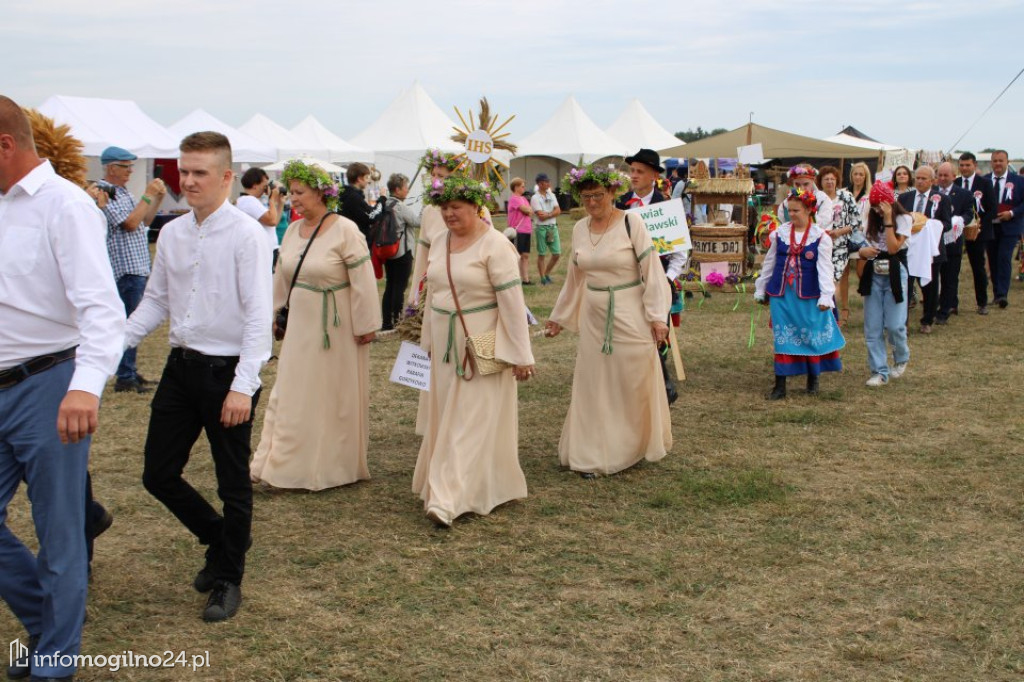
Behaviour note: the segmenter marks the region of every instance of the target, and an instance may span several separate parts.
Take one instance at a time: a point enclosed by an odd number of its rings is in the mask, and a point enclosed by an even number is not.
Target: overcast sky
[[[166,126],[198,107],[237,127],[257,111],[290,128],[310,113],[346,140],[363,131],[400,92],[417,80],[452,119],[454,105],[466,112],[485,94],[499,115],[518,115],[509,128],[513,142],[541,125],[571,93],[601,128],[607,127],[634,96],[671,132],[692,128],[737,127],[752,117],[759,124],[823,138],[850,124],[882,142],[917,148],[948,149],[1024,65],[1024,3],[1011,0],[941,2],[928,0],[801,2],[767,0],[687,1],[444,0],[432,2],[393,0],[383,2],[190,0],[156,3],[133,0],[6,0],[0,25],[0,52],[5,66],[0,91],[24,105],[37,106],[54,94],[133,99],[151,116]],[[1007,147],[1015,158],[1024,157],[1024,76],[959,144],[957,148]]]

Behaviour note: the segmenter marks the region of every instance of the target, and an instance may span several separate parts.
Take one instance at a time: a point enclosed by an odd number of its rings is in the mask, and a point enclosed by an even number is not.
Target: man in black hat
[[[623,195],[616,204],[618,208],[624,210],[638,206],[645,206],[665,200],[661,192],[657,191],[656,182],[664,170],[660,163],[660,156],[655,150],[641,148],[636,154],[624,159],[630,166],[631,191]],[[687,252],[677,252],[660,256],[671,291],[673,307],[678,303],[678,293],[674,284],[675,280],[682,274],[687,262]],[[671,405],[678,397],[678,393],[668,371],[666,363],[666,353],[659,353],[665,380],[668,401]]]

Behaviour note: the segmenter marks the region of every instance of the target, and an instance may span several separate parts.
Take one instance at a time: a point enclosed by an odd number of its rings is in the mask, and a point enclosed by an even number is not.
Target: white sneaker
[[[888,383],[888,379],[884,376],[880,374],[874,374],[867,380],[866,385],[870,387],[878,387],[884,385]]]
[[[901,377],[905,372],[907,367],[907,363],[898,363],[891,369],[890,374],[890,378],[896,379]]]

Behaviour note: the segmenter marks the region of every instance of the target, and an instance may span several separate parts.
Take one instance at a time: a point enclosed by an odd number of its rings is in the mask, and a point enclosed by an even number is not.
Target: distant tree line
[[[675,136],[682,141],[686,143],[694,142],[705,138],[723,133],[728,132],[726,128],[718,128],[708,131],[704,130],[702,127],[698,126],[695,130],[691,129],[684,131],[676,132]]]

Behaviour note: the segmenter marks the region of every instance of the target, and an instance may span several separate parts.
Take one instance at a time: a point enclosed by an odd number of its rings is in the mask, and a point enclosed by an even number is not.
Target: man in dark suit
[[[959,170],[961,176],[957,182],[958,186],[970,193],[974,200],[974,210],[980,226],[978,236],[972,241],[965,241],[965,247],[972,270],[978,315],[988,315],[988,297],[987,244],[993,239],[993,221],[996,206],[994,194],[990,179],[977,174],[976,158],[974,154],[967,152],[959,156]]]
[[[1014,173],[1008,172],[1008,153],[1002,149],[991,153],[991,160],[993,172],[988,176],[992,183],[996,200],[996,211],[993,222],[994,232],[993,239],[988,245],[989,262],[992,273],[994,301],[1000,308],[1006,308],[1008,304],[1008,293],[1011,277],[1013,251],[1024,232],[1024,179]]]
[[[665,197],[657,190],[656,183],[664,169],[660,163],[660,156],[655,150],[641,149],[634,155],[624,159],[630,166],[631,190],[622,196],[616,203],[617,208],[624,210],[638,206],[644,206],[665,201]],[[687,255],[684,251],[661,256],[661,260],[670,286],[673,305],[677,303],[679,294],[673,282],[682,274],[687,262]],[[668,400],[670,406],[678,397],[677,389],[670,376],[666,363],[666,353],[659,353],[665,381]]]
[[[953,230],[945,234],[943,239],[947,250],[947,260],[940,268],[939,306],[935,324],[946,325],[951,314],[958,314],[958,290],[964,243],[963,227],[973,220],[975,212],[975,204],[973,196],[965,190],[955,185],[956,174],[952,162],[942,162],[935,173],[939,191],[949,199],[951,203]]]
[[[946,249],[944,236],[952,229],[952,209],[949,199],[934,186],[935,172],[931,166],[923,165],[915,171],[915,191],[906,191],[898,197],[898,201],[909,211],[921,213],[930,219],[939,220],[943,226],[943,237],[939,241],[939,254],[932,259],[932,277],[927,286],[922,287],[923,297],[923,307],[920,332],[924,334],[931,334],[938,307],[939,282],[941,265],[946,261]]]

